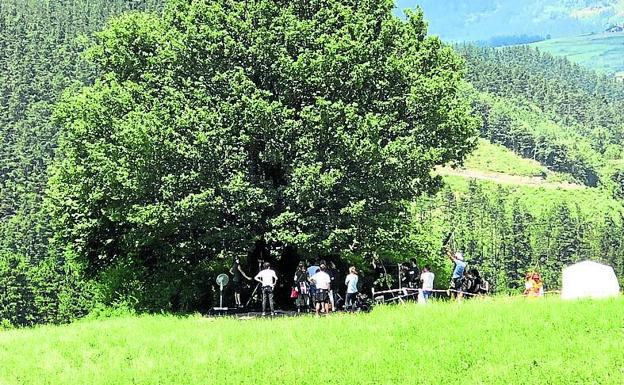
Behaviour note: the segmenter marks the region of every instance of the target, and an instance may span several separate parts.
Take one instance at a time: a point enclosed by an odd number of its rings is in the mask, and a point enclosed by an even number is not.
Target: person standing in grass
[[[312,277],[315,274],[320,270],[320,263],[317,259],[317,261],[311,265],[307,268],[307,272],[308,278]],[[309,290],[309,295],[312,300],[310,305],[313,306],[314,304],[315,295],[316,291],[316,287],[314,283],[310,281]]]
[[[294,277],[295,286],[298,292],[298,296],[295,301],[296,309],[299,314],[302,310],[306,311],[309,306],[309,279],[307,271],[303,262],[300,262]]]
[[[345,308],[348,312],[350,310],[353,311],[354,309],[354,302],[356,297],[358,293],[358,289],[357,287],[359,278],[355,267],[351,266],[349,269],[349,273],[346,278],[345,281],[347,288],[345,300]]]
[[[532,288],[533,284],[532,277],[532,273],[528,271],[525,277],[525,289],[523,293],[523,294],[525,297],[529,296],[529,294]]]
[[[423,269],[423,272],[420,277],[420,281],[422,282],[422,295],[425,303],[427,303],[432,294],[434,281],[435,277],[434,273],[432,273],[429,266],[425,266]]]
[[[544,287],[543,282],[539,273],[536,271],[533,275],[533,283],[534,281],[533,292],[536,297],[543,297],[544,295]]]
[[[236,307],[241,308],[242,306],[241,300],[242,282],[241,282],[243,277],[251,282],[252,278],[247,275],[242,269],[240,265],[240,258],[235,256],[234,262],[232,266],[229,270],[232,275],[232,280],[234,293],[235,303]]]
[[[318,318],[320,310],[327,314],[329,313],[329,294],[331,279],[327,272],[327,268],[325,264],[320,264],[320,270],[310,278],[310,279],[316,288],[315,297],[315,305],[316,315]]]
[[[526,278],[524,296],[531,298],[537,298],[543,296],[543,283],[540,276],[538,272],[528,272]]]
[[[408,275],[408,283],[409,287],[414,289],[418,287],[420,275],[420,271],[418,267],[417,260],[416,258],[412,258],[411,260],[410,258],[410,265],[407,273]]]
[[[266,315],[267,307],[267,301],[270,306],[271,315],[275,313],[274,306],[274,296],[273,294],[274,288],[278,279],[274,270],[272,270],[269,262],[265,262],[263,266],[264,269],[257,274],[254,279],[259,282],[262,286],[262,309],[263,315]]]
[[[448,248],[447,251],[449,259],[454,263],[454,266],[449,290],[451,298],[454,298],[456,295],[457,300],[461,300],[463,293],[461,292],[462,282],[463,275],[466,267],[466,263],[464,261],[463,252],[457,252],[453,254],[450,248]]]

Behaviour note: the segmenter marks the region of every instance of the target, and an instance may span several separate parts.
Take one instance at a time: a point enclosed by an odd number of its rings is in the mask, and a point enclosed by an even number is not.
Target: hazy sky
[[[424,9],[426,18],[429,22],[431,33],[437,34],[447,40],[485,40],[493,36],[526,34],[535,35],[570,36],[593,32],[601,32],[610,26],[624,22],[624,0],[397,0],[397,9],[413,8],[419,5]]]

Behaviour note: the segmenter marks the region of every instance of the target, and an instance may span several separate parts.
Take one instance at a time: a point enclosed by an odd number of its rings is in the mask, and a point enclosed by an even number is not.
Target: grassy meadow
[[[574,62],[597,71],[607,73],[622,73],[624,70],[624,62],[621,57],[624,53],[624,33],[602,33],[600,34],[589,34],[576,37],[551,39],[532,44],[534,47],[557,56],[563,56]]]
[[[480,384],[624,384],[624,300],[564,302],[554,299],[533,301],[520,298],[500,298],[453,303],[443,302],[421,306],[413,304],[377,308],[369,314],[338,314],[318,319],[311,317],[241,320],[228,318],[178,317],[164,315],[131,317],[79,322],[64,326],[51,326],[0,332],[0,384],[91,384]]]
[[[492,172],[503,173],[509,175],[525,176],[530,177],[547,175],[549,172],[547,168],[536,161],[529,159],[523,158],[501,145],[492,143],[484,139],[479,139],[479,143],[477,148],[472,154],[468,156],[464,165],[466,169],[473,169]]]

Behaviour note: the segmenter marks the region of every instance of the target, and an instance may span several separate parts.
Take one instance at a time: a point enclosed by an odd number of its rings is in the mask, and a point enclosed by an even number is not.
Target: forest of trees
[[[29,324],[47,322],[65,322],[87,311],[93,302],[91,284],[83,279],[80,269],[66,258],[64,247],[49,243],[52,236],[49,217],[44,208],[43,197],[48,184],[48,168],[52,161],[57,144],[58,128],[51,120],[55,104],[65,89],[91,81],[94,77],[93,71],[83,59],[82,53],[88,44],[88,37],[94,31],[102,28],[110,17],[128,10],[149,8],[159,5],[161,1],[137,0],[78,1],[68,0],[3,0],[0,4],[0,319],[16,324]]]
[[[414,253],[423,257],[435,254],[443,236],[449,232],[453,232],[453,248],[465,251],[469,265],[478,267],[497,292],[517,293],[522,286],[524,275],[528,270],[535,269],[541,272],[549,290],[556,290],[560,287],[561,271],[564,266],[586,259],[598,260],[613,266],[620,280],[624,275],[624,213],[621,205],[610,206],[606,197],[589,197],[585,200],[568,200],[557,194],[537,190],[533,187],[505,187],[472,180],[465,186],[446,186],[444,190],[432,197],[422,197],[415,202],[410,233],[421,247],[414,247]],[[444,271],[443,261],[438,260],[436,268],[440,272]]]
[[[494,36],[486,40],[482,40],[474,42],[475,45],[483,47],[501,47],[534,43],[550,39],[550,36],[534,35],[520,34],[522,35],[506,35]]]
[[[621,83],[610,77],[602,76],[571,63],[566,59],[554,57],[527,46],[511,47],[496,49],[471,46],[458,46],[458,50],[467,59],[468,79],[479,94],[475,96],[475,109],[482,115],[484,122],[481,131],[481,136],[502,145],[525,157],[537,160],[553,170],[569,173],[582,183],[594,187],[600,185],[614,192],[622,189],[616,177],[622,170],[624,130],[624,88]]]
[[[373,253],[391,262],[415,256],[435,267],[442,288],[450,268],[439,252],[441,238],[454,228],[454,247],[465,250],[470,262],[480,267],[499,293],[515,290],[526,268],[541,268],[550,288],[557,288],[561,266],[583,258],[602,258],[624,274],[622,209],[590,213],[564,199],[543,203],[544,210],[535,211],[527,199],[504,188],[473,182],[466,188],[444,187],[428,172],[434,165],[461,161],[471,149],[477,121],[482,120],[479,135],[605,192],[603,200],[624,199],[624,169],[622,158],[624,88],[619,83],[527,47],[497,49],[462,46],[455,50],[466,59],[466,75],[472,87],[461,81],[461,59],[436,38],[426,38],[424,22],[416,13],[407,24],[392,17],[392,2],[362,2],[360,12],[350,12],[351,1],[293,2],[290,8],[277,6],[285,1],[263,1],[264,9],[230,1],[196,1],[191,12],[187,1],[172,2],[167,18],[160,18],[163,0],[3,0],[0,4],[0,323],[18,325],[66,322],[88,313],[93,307],[126,304],[149,310],[198,311],[210,306],[210,282],[232,256],[282,258],[330,255],[363,265]],[[261,28],[269,16],[283,24],[279,32]],[[150,14],[133,14],[108,23],[111,17],[132,10],[158,10]],[[467,105],[471,104],[477,119],[467,117]]]

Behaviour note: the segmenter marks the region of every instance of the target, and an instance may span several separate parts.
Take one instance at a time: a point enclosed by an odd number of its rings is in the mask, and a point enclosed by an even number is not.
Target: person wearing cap
[[[453,274],[452,274],[449,291],[452,299],[455,293],[457,298],[459,301],[463,296],[461,289],[462,280],[466,264],[464,261],[463,252],[457,252],[453,254],[449,247],[447,250],[449,258],[454,264]]]

